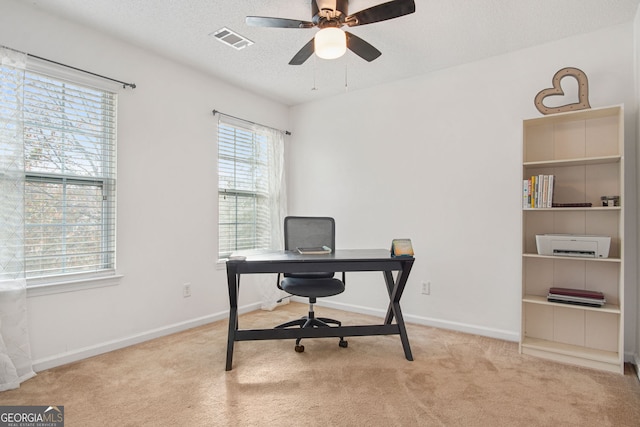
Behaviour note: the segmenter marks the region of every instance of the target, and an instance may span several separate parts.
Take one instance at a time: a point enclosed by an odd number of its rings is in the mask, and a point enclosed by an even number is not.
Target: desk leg
[[[392,308],[393,302],[393,294],[396,284],[391,271],[384,271],[383,273],[389,296],[390,300],[386,316],[385,317],[385,324],[391,324],[393,320],[394,316],[393,307]]]
[[[402,313],[399,303],[407,281],[411,267],[411,264],[406,264],[404,269],[398,272],[398,277],[394,282],[392,272],[388,271],[383,272],[389,295],[390,301],[386,317],[385,318],[385,324],[391,324],[395,315],[401,340],[405,354],[406,359],[412,361],[413,358],[409,343]]]
[[[228,337],[226,361],[226,371],[230,371],[232,368],[232,364],[233,354],[236,332],[238,329],[238,297],[239,279],[234,267],[233,269],[227,262],[227,275],[230,306],[228,332]]]

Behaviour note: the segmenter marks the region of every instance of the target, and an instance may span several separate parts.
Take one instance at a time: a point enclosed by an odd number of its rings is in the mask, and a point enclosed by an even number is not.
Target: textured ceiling
[[[369,63],[349,52],[338,60],[322,60],[313,56],[301,66],[292,66],[287,63],[299,49],[314,36],[316,29],[284,29],[249,27],[243,22],[246,15],[268,16],[311,20],[310,0],[28,0],[36,7],[113,35],[128,42],[197,68],[233,84],[289,105],[294,105],[341,93],[347,90],[352,91],[449,67],[633,20],[640,0],[416,0],[416,13],[395,19],[349,29],[383,52],[381,57]],[[242,50],[236,50],[208,35],[225,26],[252,40],[255,44]],[[350,0],[349,14],[381,3],[385,0]]]

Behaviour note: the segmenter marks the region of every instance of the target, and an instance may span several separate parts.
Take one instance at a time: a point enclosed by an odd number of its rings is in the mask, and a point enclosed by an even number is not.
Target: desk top
[[[302,262],[310,260],[316,261],[321,260],[325,260],[330,261],[335,260],[358,259],[391,259],[390,251],[386,249],[339,249],[329,254],[301,254],[296,251],[285,251],[251,250],[234,252],[229,259],[231,261],[258,261],[277,262],[288,261],[286,262],[297,261]]]
[[[337,250],[330,254],[307,254],[303,255],[293,251],[245,251],[234,253],[227,262],[227,268],[233,268],[240,272],[298,272],[321,271],[364,271],[387,270],[400,270],[403,265],[414,262],[414,257],[391,257],[389,249],[344,249]],[[287,270],[283,270],[282,266],[287,266]]]

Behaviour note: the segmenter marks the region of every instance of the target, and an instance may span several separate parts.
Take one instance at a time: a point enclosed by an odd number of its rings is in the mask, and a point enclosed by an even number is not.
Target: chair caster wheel
[[[347,348],[348,346],[348,341],[341,339],[339,342],[339,346],[343,348]]]
[[[305,349],[304,345],[296,345],[295,347],[295,351],[299,353],[305,352],[304,351],[304,347]]]

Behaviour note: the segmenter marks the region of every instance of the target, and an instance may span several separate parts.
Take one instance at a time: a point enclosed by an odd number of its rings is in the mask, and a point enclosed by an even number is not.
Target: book
[[[567,298],[561,298],[549,297],[546,299],[550,302],[553,302],[565,304],[579,305],[583,306],[596,307],[603,307],[605,303],[602,301],[590,300],[586,300]]]
[[[595,307],[602,307],[606,302],[603,292],[578,289],[554,287],[551,287],[548,292],[547,300],[550,302],[588,306]]]
[[[411,241],[410,239],[393,239],[391,247],[391,257],[400,257],[404,256],[409,257],[414,257],[414,252]]]
[[[597,299],[604,300],[604,295],[602,292],[596,291],[578,289],[568,288],[554,287],[549,288],[549,294],[569,296]]]
[[[523,179],[523,208],[549,208],[554,207],[553,198],[553,193],[555,181],[554,175],[547,175],[542,174],[538,175],[533,175],[528,179]]]
[[[592,207],[592,203],[588,202],[586,203],[554,203],[553,202],[552,207],[562,208],[564,207],[568,208],[573,207]]]
[[[532,176],[530,180],[531,180],[531,208],[535,208],[536,206],[536,176]]]
[[[301,254],[305,255],[324,254],[330,254],[332,251],[332,249],[326,246],[321,246],[323,247],[311,247],[297,248],[297,251]]]
[[[536,197],[536,207],[539,208],[545,207],[543,205],[543,184],[544,176],[542,175],[538,175],[536,179],[537,192]]]

